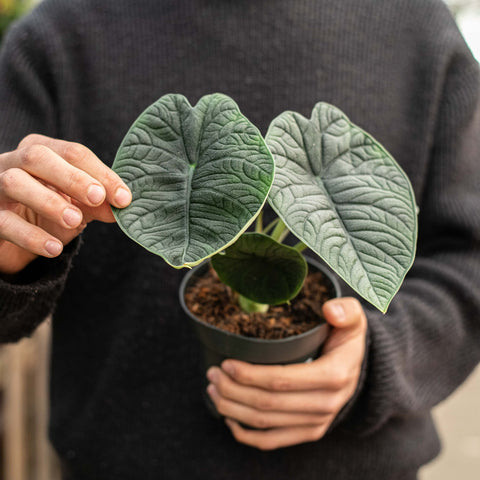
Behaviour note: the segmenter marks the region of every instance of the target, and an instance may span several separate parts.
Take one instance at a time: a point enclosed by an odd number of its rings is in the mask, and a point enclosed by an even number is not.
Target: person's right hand
[[[84,145],[33,134],[24,138],[15,150],[0,155],[0,273],[13,274],[21,270],[37,256],[56,257],[62,252],[63,246],[67,244],[83,230],[88,222],[95,220],[106,222],[115,222],[109,203],[120,208],[127,206],[131,201],[131,192],[120,177],[104,164]]]

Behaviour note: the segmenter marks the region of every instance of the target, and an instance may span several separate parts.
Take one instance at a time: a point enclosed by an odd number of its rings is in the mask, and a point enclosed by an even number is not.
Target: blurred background
[[[6,29],[11,22],[22,15],[36,4],[40,0],[0,0],[0,38],[2,37]]]
[[[32,338],[23,340],[19,344],[0,347],[0,480],[60,480],[57,458],[47,439],[48,411],[48,363],[50,335],[50,325],[47,319]],[[449,480],[456,478],[463,480],[479,480],[480,473],[480,368],[477,369],[465,383],[449,398],[434,410],[443,446],[443,452],[435,461],[425,467],[420,474],[420,480]],[[460,28],[475,57],[480,61],[480,0],[447,0],[448,4],[454,14]],[[0,40],[9,24],[42,0],[0,0]]]

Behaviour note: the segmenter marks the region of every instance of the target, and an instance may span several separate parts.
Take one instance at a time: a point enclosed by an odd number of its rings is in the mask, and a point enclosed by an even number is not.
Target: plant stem
[[[272,233],[271,236],[273,239],[279,242],[282,234],[286,228],[286,226],[282,220],[280,219],[278,219],[278,223],[276,224],[275,228]]]
[[[279,222],[279,218],[275,218],[274,220],[267,225],[263,231],[264,234],[268,234],[277,224]]]
[[[304,243],[300,241],[300,242],[293,246],[294,249],[300,253],[306,249],[308,248],[308,246],[304,244]]]
[[[265,313],[269,310],[269,306],[270,305],[257,303],[239,294],[238,297],[238,301],[239,305],[242,309],[243,310],[248,313],[254,313],[256,312]]]
[[[277,241],[282,244],[285,239],[290,233],[290,232],[286,227],[279,237]]]
[[[262,233],[263,231],[263,209],[258,215],[256,218],[255,225],[255,232],[258,233]]]

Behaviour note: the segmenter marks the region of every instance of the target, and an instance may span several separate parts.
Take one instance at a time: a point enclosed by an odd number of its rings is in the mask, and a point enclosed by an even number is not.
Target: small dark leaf
[[[211,258],[212,265],[221,280],[243,296],[257,303],[274,305],[284,303],[296,296],[302,287],[307,271],[307,265],[303,256],[292,248],[277,242],[270,237],[259,233],[245,233],[231,246],[224,251]]]

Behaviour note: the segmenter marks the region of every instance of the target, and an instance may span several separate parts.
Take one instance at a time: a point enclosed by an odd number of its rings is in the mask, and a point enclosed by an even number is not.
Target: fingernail
[[[231,376],[233,376],[235,372],[235,370],[234,365],[230,362],[227,361],[223,362],[221,366],[223,370]]]
[[[130,192],[126,189],[122,187],[119,187],[116,191],[114,198],[115,201],[118,206],[123,207],[127,206],[131,201],[131,196]]]
[[[63,218],[66,224],[72,227],[77,227],[81,222],[83,217],[81,213],[77,210],[70,208],[66,208],[63,213]]]
[[[214,385],[213,384],[209,384],[207,388],[207,393],[211,396],[215,396],[217,393],[217,391]]]
[[[87,193],[87,197],[90,202],[95,205],[96,205],[102,202],[105,198],[106,193],[105,192],[104,188],[99,185],[92,184],[88,189]]]
[[[215,384],[218,378],[218,371],[214,368],[213,367],[208,370],[206,375],[209,380]]]
[[[45,248],[48,254],[53,257],[58,256],[61,252],[63,248],[63,245],[59,242],[51,240],[48,240],[45,244]]]

